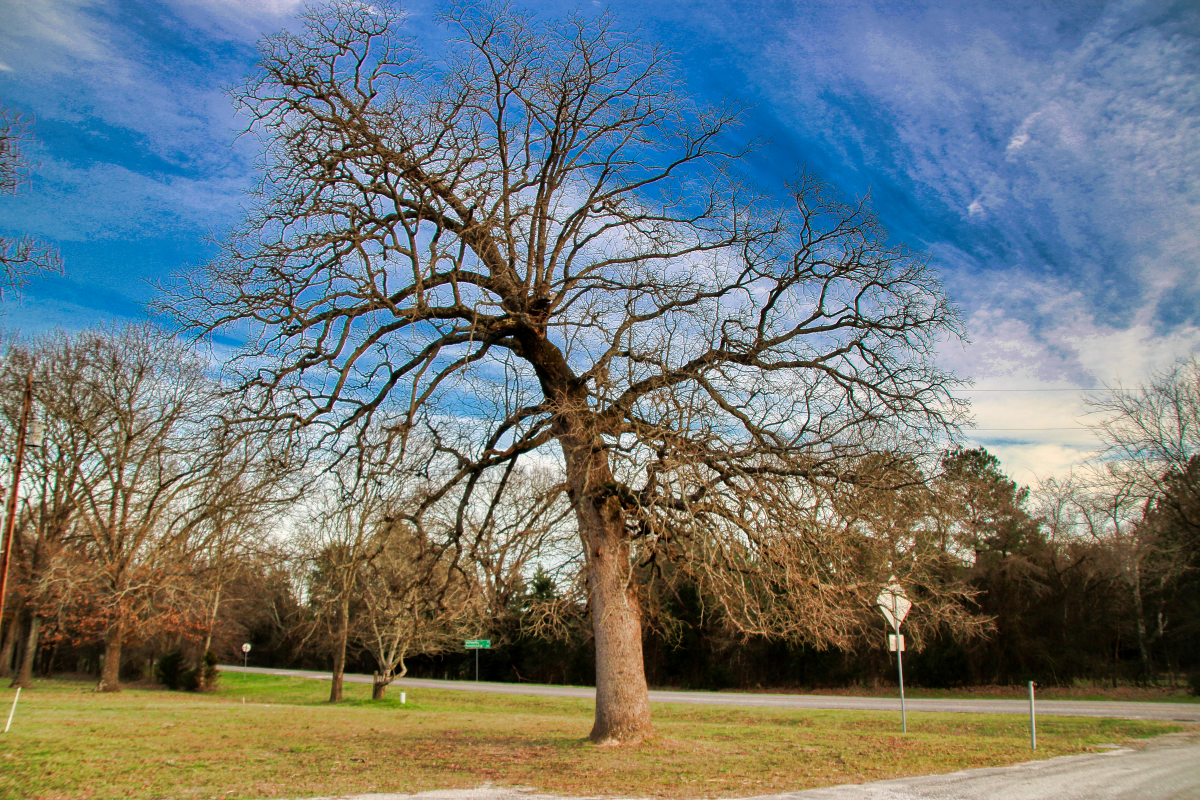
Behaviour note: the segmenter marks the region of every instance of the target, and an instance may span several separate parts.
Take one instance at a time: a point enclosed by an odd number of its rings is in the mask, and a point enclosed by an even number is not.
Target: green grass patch
[[[328,705],[326,681],[224,672],[216,694],[196,695],[141,688],[103,695],[92,693],[92,684],[62,680],[40,681],[22,694],[11,732],[0,736],[0,798],[271,798],[475,787],[485,783],[527,786],[549,793],[690,798],[744,796],[1029,761],[1027,720],[1019,716],[909,713],[909,735],[901,735],[896,713],[654,705],[656,736],[637,747],[597,748],[587,743],[593,704],[586,700],[407,689],[409,703],[401,705],[396,687],[382,703],[369,700],[370,685],[346,684],[346,702]],[[1182,730],[1178,724],[1091,718],[1039,717],[1037,758],[1084,752],[1098,745]],[[6,718],[14,691],[2,690],[0,706]]]

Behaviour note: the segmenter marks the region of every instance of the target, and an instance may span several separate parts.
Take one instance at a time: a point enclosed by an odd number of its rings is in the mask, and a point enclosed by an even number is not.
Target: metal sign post
[[[1031,750],[1037,750],[1036,729],[1035,698],[1035,692],[1036,682],[1029,681],[1028,686],[1029,693],[1030,717]]]
[[[478,682],[479,678],[479,650],[492,648],[490,639],[476,639],[474,640],[465,640],[464,644],[466,649],[475,651],[475,681]]]
[[[248,654],[251,649],[251,643],[244,643],[241,648],[244,655],[244,669],[248,663]]]
[[[895,631],[894,638],[889,634],[889,645],[897,653],[903,732],[907,732],[902,655],[904,648],[904,639],[900,632],[900,624],[911,610],[912,604],[899,582],[892,576],[877,598],[877,604],[885,618],[892,626]]]

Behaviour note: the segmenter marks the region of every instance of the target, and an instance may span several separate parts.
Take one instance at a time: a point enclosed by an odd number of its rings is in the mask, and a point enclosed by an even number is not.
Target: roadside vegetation
[[[326,684],[306,679],[224,673],[212,694],[188,694],[134,686],[119,694],[94,693],[90,682],[70,680],[35,681],[35,691],[23,693],[11,731],[0,740],[0,796],[52,800],[60,798],[299,797],[375,791],[407,792],[497,784],[562,794],[667,797],[732,797],[1007,764],[1074,753],[1180,730],[1183,726],[1155,722],[1083,718],[1039,717],[1037,754],[1030,753],[1025,719],[1011,716],[909,713],[909,735],[899,734],[896,713],[655,706],[656,735],[638,748],[597,748],[587,744],[593,706],[589,700],[502,696],[431,690],[410,691],[403,706],[396,690],[373,702],[369,684],[345,684],[345,702],[329,705]],[[5,689],[0,696],[7,710],[14,692]]]

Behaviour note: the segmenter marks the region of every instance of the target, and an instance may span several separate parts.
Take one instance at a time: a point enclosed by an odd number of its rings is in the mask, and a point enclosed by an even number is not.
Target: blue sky
[[[894,237],[929,252],[967,318],[972,344],[946,347],[944,361],[976,382],[974,442],[985,444],[1019,480],[1060,473],[1095,446],[1084,425],[1082,398],[1116,379],[1130,384],[1200,346],[1200,9],[1196,2],[1000,2],[996,0],[656,3],[621,1],[609,3],[532,2],[528,7],[546,16],[611,9],[623,24],[677,52],[691,90],[704,97],[739,97],[752,103],[745,131],[769,141],[751,164],[760,181],[784,179],[805,163],[849,195],[869,192]],[[34,283],[21,301],[4,303],[2,325],[24,331],[84,327],[102,319],[140,317],[155,281],[214,252],[211,240],[239,219],[245,191],[255,183],[253,144],[234,137],[239,124],[222,89],[237,83],[253,68],[257,38],[292,24],[300,4],[289,0],[0,0],[0,103],[36,115],[38,172],[25,195],[0,199],[0,229],[56,240],[66,260],[67,275]],[[407,4],[412,33],[431,43],[441,34],[431,21],[438,5],[424,0]]]

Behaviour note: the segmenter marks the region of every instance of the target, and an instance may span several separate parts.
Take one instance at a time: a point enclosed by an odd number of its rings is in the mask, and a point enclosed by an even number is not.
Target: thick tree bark
[[[11,687],[31,688],[32,682],[33,664],[38,648],[39,636],[42,618],[35,614],[30,617],[28,635],[18,671],[12,682]]]
[[[629,582],[630,548],[624,534],[618,501],[610,496],[601,508],[591,511],[596,523],[583,534],[589,550],[589,590],[596,654],[596,701],[594,725],[589,736],[597,744],[632,744],[640,741],[651,733],[650,708],[643,661],[641,615],[636,594]]]
[[[613,486],[613,478],[601,442],[592,437],[579,438],[563,437],[562,442],[567,465],[569,491],[575,506],[580,535],[586,548],[589,593],[596,654],[596,701],[594,723],[589,739],[598,744],[633,744],[641,741],[652,732],[648,693],[643,660],[641,614],[636,593],[630,583],[631,550],[620,500],[605,488]]]
[[[105,637],[105,646],[104,659],[99,683],[96,688],[96,692],[113,692],[120,691],[119,674],[121,660],[123,633],[123,620],[117,619],[111,623]]]

